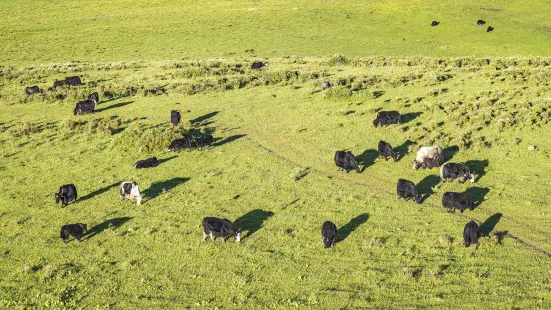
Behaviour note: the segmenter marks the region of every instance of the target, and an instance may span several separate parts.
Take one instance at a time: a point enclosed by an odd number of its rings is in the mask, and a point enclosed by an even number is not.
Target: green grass
[[[350,56],[382,55],[397,56],[549,56],[551,43],[551,25],[547,14],[551,9],[551,2],[543,0],[511,1],[362,1],[279,1],[275,0],[257,1],[177,1],[173,0],[67,1],[40,1],[20,0],[0,2],[0,42],[0,63],[11,65],[35,65],[73,61],[102,61],[161,60],[182,58],[241,57],[324,56],[340,53]],[[487,20],[486,26],[476,26],[477,19]],[[430,27],[432,20],[441,21],[438,27]],[[490,25],[496,28],[491,34],[484,31]]]
[[[417,308],[550,308],[551,292],[549,261],[551,255],[549,199],[549,94],[549,58],[470,58],[378,57],[356,58],[349,56],[332,58],[270,58],[270,67],[257,71],[249,70],[250,60],[224,59],[102,63],[86,62],[46,66],[3,68],[0,80],[0,230],[0,308],[243,308],[365,308],[382,309]],[[435,144],[444,148],[447,161],[477,161],[473,166],[481,175],[475,184],[438,183],[436,169],[415,171],[410,167],[417,147]],[[242,243],[201,242],[201,219],[205,216],[225,217],[245,228]],[[170,153],[165,148],[172,138],[192,129],[211,133],[219,140],[211,150]],[[468,190],[483,202],[473,211],[446,213],[440,204],[443,192]],[[24,85],[36,84],[45,89],[57,78],[75,74],[82,75],[85,86],[25,97]],[[420,205],[395,200],[395,188],[398,177],[420,183],[423,193],[434,192]],[[348,149],[366,163],[362,174],[338,172],[332,160],[335,150]],[[81,242],[62,244],[58,234],[62,224],[84,222],[93,232]],[[118,200],[118,182],[136,180],[146,196],[141,206]],[[404,125],[374,128],[371,123],[379,109],[396,109],[409,117]],[[464,248],[462,244],[462,228],[471,218],[482,224],[487,235],[481,238],[479,247]],[[103,101],[94,115],[72,116],[74,103],[93,91],[98,91]],[[63,184],[76,183],[81,199],[63,209],[54,204],[54,192]],[[380,138],[408,153],[397,163],[372,158]],[[334,221],[342,239],[333,249],[323,249],[319,230],[325,220]],[[154,155],[165,161],[156,168],[137,170],[131,167],[137,161]],[[183,125],[173,130],[169,122],[170,109],[182,110]],[[329,80],[335,87],[321,92],[321,82]],[[150,88],[165,89],[152,95]]]

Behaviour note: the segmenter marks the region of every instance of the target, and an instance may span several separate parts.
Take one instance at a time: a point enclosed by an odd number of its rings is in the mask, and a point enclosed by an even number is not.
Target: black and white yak
[[[469,167],[464,163],[455,163],[447,162],[442,165],[440,169],[440,177],[443,183],[448,179],[458,179],[458,183],[463,183],[468,180],[471,182],[474,182],[475,176],[472,172],[471,174]]]
[[[137,183],[135,182],[134,182],[125,181],[120,184],[120,199],[128,199],[132,201],[135,197],[136,198],[137,206],[141,204],[142,197]]]

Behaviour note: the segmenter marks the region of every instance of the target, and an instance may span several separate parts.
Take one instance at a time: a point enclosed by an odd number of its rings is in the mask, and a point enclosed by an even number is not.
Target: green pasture
[[[270,67],[251,71],[249,58],[160,61],[85,62],[0,68],[0,309],[109,309],[286,309],[290,308],[371,309],[437,308],[450,309],[547,309],[551,307],[551,243],[549,117],[550,89],[549,57],[461,57],[453,58],[336,56],[331,58],[299,57],[269,58]],[[417,148],[429,145],[441,145],[447,160],[468,162],[478,175],[476,183],[439,182],[437,169],[414,171],[411,166]],[[201,219],[206,216],[226,217],[244,230],[242,242],[202,241]],[[173,153],[165,149],[173,138],[196,132],[211,133],[218,140],[209,150]],[[440,204],[443,192],[467,190],[478,203],[474,211],[447,213]],[[421,205],[394,199],[398,177],[414,181],[425,198]],[[362,173],[337,171],[332,159],[336,150],[351,150],[363,164]],[[118,199],[118,183],[127,180],[137,181],[145,197],[141,206]],[[88,223],[89,233],[81,242],[61,243],[58,231],[63,224]],[[80,199],[64,208],[54,203],[54,194],[61,184],[75,183]],[[375,129],[371,123],[380,110],[400,110],[406,123]],[[93,115],[73,116],[74,104],[96,90],[102,99]],[[323,249],[320,237],[321,224],[328,219],[338,226],[340,240],[333,249]],[[463,226],[472,219],[480,223],[482,236],[478,247],[465,248],[462,243]],[[399,162],[377,160],[376,147],[380,138],[390,143],[402,153]],[[53,81],[71,75],[81,75],[84,86],[46,91]],[[136,170],[131,166],[138,160],[153,156],[162,160],[157,168]],[[229,1],[219,10],[253,6],[280,8],[275,2],[238,4]],[[183,124],[174,129],[169,122],[172,108],[182,111]],[[44,92],[26,98],[24,91],[26,85],[38,85]],[[114,50],[109,58],[138,59],[132,52],[126,57]],[[40,62],[54,61],[44,50],[36,54]],[[399,9],[383,1],[365,7]],[[353,18],[366,14],[363,7],[351,11]],[[428,49],[421,43],[410,51],[422,53]],[[321,82],[330,81],[334,86],[322,92]],[[327,9],[346,4],[327,1]],[[138,13],[113,10],[115,15]],[[168,49],[161,57],[176,56]],[[163,11],[150,4],[147,11]],[[74,18],[67,11],[58,18]],[[258,38],[259,52],[266,43]],[[198,49],[196,56],[209,54]],[[461,13],[474,18],[467,9]]]
[[[290,1],[269,0],[199,1],[157,0],[81,1],[59,0],[8,0],[0,2],[0,65],[36,65],[74,61],[115,61],[160,60],[183,58],[241,57],[324,56],[338,53],[361,57],[370,55],[405,56],[549,56],[551,49],[551,2],[544,0],[508,1],[435,1],[407,0],[385,1],[381,0],[359,1],[304,0]],[[488,23],[482,27],[475,24],[481,18]],[[441,23],[435,27],[429,26],[434,19]],[[496,29],[490,33],[485,32],[488,25]]]

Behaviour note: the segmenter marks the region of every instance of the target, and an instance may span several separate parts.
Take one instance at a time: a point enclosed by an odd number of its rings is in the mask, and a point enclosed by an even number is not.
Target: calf
[[[327,81],[323,83],[322,86],[322,90],[324,90],[329,88],[333,85],[330,84],[330,82],[327,82]]]
[[[74,111],[74,115],[81,114],[92,113],[95,111],[96,101],[88,99],[89,100],[79,101],[76,105]]]
[[[267,67],[268,65],[268,63],[264,62],[253,62],[251,66],[251,69],[259,69],[263,67]]]
[[[30,87],[26,87],[25,90],[26,95],[28,96],[35,93],[40,93],[41,91],[38,86],[32,86]]]
[[[388,160],[388,156],[389,157],[393,158],[396,163],[398,160],[398,153],[393,152],[392,146],[388,143],[384,141],[380,140],[378,144],[378,151],[379,157],[384,157],[385,160]]]
[[[337,229],[335,224],[329,221],[327,221],[323,223],[321,230],[322,237],[322,241],[324,245],[324,248],[328,248],[334,246],[337,240]]]
[[[132,201],[133,201],[134,197],[136,197],[137,205],[141,204],[142,197],[137,184],[138,183],[134,182],[125,181],[121,183],[120,188],[120,199],[128,199]]]
[[[430,147],[423,147],[418,150],[415,160],[413,162],[413,169],[417,170],[417,169],[421,168],[425,169],[426,167],[430,169],[434,167],[440,166],[443,160],[443,156],[442,149],[438,146],[434,146]]]
[[[204,145],[210,147],[214,141],[214,139],[212,135],[201,135],[197,137],[193,137],[193,139],[199,149],[202,149]]]
[[[82,85],[82,83],[80,77],[76,76],[72,76],[70,77],[66,77],[65,81],[66,81],[67,84],[73,86],[77,86]]]
[[[223,237],[223,241],[226,242],[226,239],[230,236],[234,236],[236,242],[240,242],[240,237],[241,229],[235,229],[230,221],[226,219],[222,219],[213,217],[206,217],[202,220],[203,232],[203,241],[207,240],[207,236],[211,236],[210,237],[213,242],[216,237]]]
[[[418,192],[414,183],[411,181],[403,179],[399,179],[397,185],[397,194],[396,199],[402,198],[404,201],[408,201],[410,198],[414,198],[414,199],[419,205],[421,202],[421,196]]]
[[[334,159],[335,163],[338,168],[338,170],[342,170],[344,169],[348,174],[351,170],[355,169],[357,173],[360,173],[360,168],[353,154],[349,151],[348,152],[342,151],[336,151]]]
[[[139,160],[133,167],[138,169],[142,168],[146,168],[155,167],[158,165],[158,161],[156,157],[152,157],[145,160]]]
[[[494,30],[494,27],[490,26],[487,28],[487,32],[490,32]]]
[[[402,124],[401,114],[397,111],[393,110],[394,111],[382,111],[378,112],[376,118],[373,122],[373,124],[376,128],[379,124],[382,126],[393,124]]]
[[[472,244],[476,244],[478,243],[478,239],[480,236],[479,230],[479,226],[473,221],[471,221],[465,225],[464,230],[463,239],[464,237],[464,243],[465,247],[469,247]]]
[[[185,136],[184,138],[181,138],[173,140],[169,146],[168,149],[169,152],[174,151],[179,151],[184,148],[186,148],[187,151],[190,151],[192,140],[192,138],[190,137]]]
[[[87,230],[87,224],[78,223],[76,224],[71,224],[65,225],[61,227],[60,236],[64,244],[66,244],[69,237],[72,236],[78,241],[80,242],[81,237],[86,234]]]
[[[64,207],[71,201],[75,201],[76,203],[77,196],[77,192],[76,188],[74,184],[65,184],[67,185],[63,185],[59,188],[59,192],[55,194],[55,196],[56,204],[60,202],[61,200],[61,206]]]
[[[436,21],[432,21],[431,26],[436,26],[441,22]]]
[[[458,179],[459,183],[463,183],[467,180],[474,183],[474,174],[470,173],[469,167],[464,163],[455,163],[447,162],[441,166],[440,171],[440,176],[443,183],[448,179]]]
[[[177,126],[179,123],[181,119],[181,115],[179,110],[172,110],[171,113],[171,122],[173,126]]]
[[[484,25],[486,22],[487,21],[481,20],[480,19],[477,21],[477,25]]]
[[[448,192],[444,193],[442,200],[443,207],[449,211],[454,211],[459,208],[461,214],[467,207],[471,210],[475,209],[474,208],[474,204],[469,195],[467,191],[461,193],[455,192]]]
[[[90,100],[94,100],[96,103],[97,105],[99,102],[99,94],[96,92],[93,93],[88,96],[89,101]]]

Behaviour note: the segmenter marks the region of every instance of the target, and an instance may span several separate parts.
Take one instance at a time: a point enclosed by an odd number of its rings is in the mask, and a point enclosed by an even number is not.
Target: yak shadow
[[[492,232],[502,216],[502,213],[495,213],[495,214],[491,216],[482,223],[479,228],[480,236],[487,236]]]
[[[191,124],[195,124],[200,123],[204,121],[213,117],[219,113],[218,111],[215,111],[196,118],[191,120],[190,119]]]
[[[116,182],[112,184],[111,184],[99,189],[80,198],[78,201],[84,201],[94,197],[94,196],[99,195],[109,190],[110,189],[115,187],[119,185],[120,183],[121,182]]]
[[[493,234],[497,237],[498,241],[497,239],[499,245],[503,245],[503,241],[504,237],[508,235],[508,231],[500,231]]]
[[[366,222],[370,216],[366,213],[364,213],[354,218],[349,222],[340,228],[338,229],[337,234],[338,238],[338,242],[343,241],[354,231],[362,224]]]
[[[473,209],[479,206],[485,199],[485,197],[489,191],[489,188],[474,187],[470,187],[472,188],[467,189],[467,193],[468,193],[473,202]]]
[[[443,162],[447,162],[451,160],[459,150],[459,147],[457,146],[449,146],[445,148],[442,150],[444,158]]]
[[[417,143],[407,140],[402,144],[394,149],[394,151],[398,153],[398,161],[402,159],[408,153],[409,147],[409,146],[414,145]]]
[[[234,135],[221,140],[214,143],[213,142],[213,146],[221,146],[223,145],[231,142],[246,136],[246,134],[240,134],[238,135]]]
[[[261,209],[256,209],[251,211],[240,217],[234,221],[234,226],[243,230],[247,230],[247,234],[246,237],[250,237],[254,233],[260,229],[265,221],[269,219],[274,213],[270,211],[266,211]]]
[[[378,151],[374,149],[370,149],[366,150],[361,154],[355,157],[358,161],[358,163],[362,165],[361,171],[359,172],[363,172],[366,169],[373,164],[378,157]]]
[[[158,163],[159,165],[163,163],[173,159],[177,157],[178,156],[174,156],[170,157],[163,159],[158,160]]]
[[[167,192],[179,185],[188,181],[190,179],[188,178],[173,178],[169,180],[152,183],[151,186],[147,189],[143,191],[143,196],[147,197],[148,201],[155,198],[163,192]]]
[[[489,163],[488,160],[470,160],[466,162],[466,163],[472,174],[473,172],[476,176],[475,182],[476,182],[486,174],[485,170]]]
[[[114,104],[110,106],[95,110],[95,112],[103,112],[108,110],[125,106],[129,104],[133,103],[133,101],[129,101],[125,102],[122,102]]]
[[[425,201],[430,195],[434,194],[433,188],[441,181],[440,177],[436,175],[429,175],[426,177],[417,184],[416,187],[419,193],[423,195],[421,199],[421,203]]]
[[[115,229],[121,226],[128,221],[132,219],[132,217],[121,217],[119,218],[115,218],[108,220],[105,221],[95,226],[88,230],[87,234],[85,236],[85,240],[87,240],[104,231],[107,229]]]
[[[409,112],[411,113],[406,113],[401,115],[402,117],[402,124],[404,124],[414,120],[422,114],[424,112]]]

